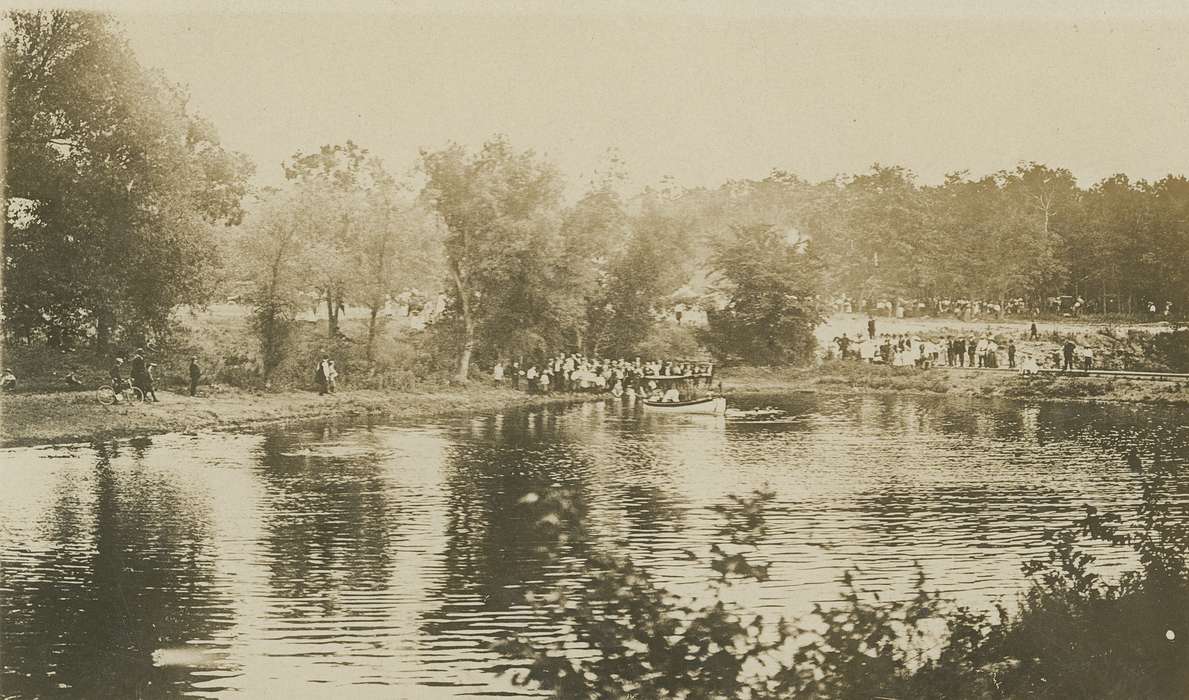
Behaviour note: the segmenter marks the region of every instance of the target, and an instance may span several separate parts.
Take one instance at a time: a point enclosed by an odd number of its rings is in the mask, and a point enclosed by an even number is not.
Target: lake
[[[1189,414],[1184,409],[1119,405],[1017,403],[916,397],[797,395],[733,399],[730,417],[650,416],[618,402],[598,402],[407,425],[330,421],[251,432],[177,435],[0,451],[0,562],[3,568],[3,695],[82,697],[261,697],[440,697],[531,694],[490,670],[501,662],[484,645],[501,634],[521,633],[547,640],[559,634],[557,620],[523,603],[525,589],[560,586],[580,596],[586,582],[581,565],[592,551],[609,550],[629,555],[676,590],[698,592],[714,572],[685,553],[706,554],[722,521],[709,507],[765,487],[775,493],[761,555],[772,562],[769,581],[736,586],[730,594],[757,614],[798,616],[839,598],[841,574],[853,569],[861,586],[889,598],[909,595],[918,565],[934,589],[976,607],[1011,601],[1021,587],[1020,564],[1043,551],[1041,530],[1081,515],[1083,503],[1124,511],[1138,503],[1138,480],[1122,457],[1131,449],[1176,465],[1189,461]],[[561,541],[546,536],[533,497],[564,492],[575,513]],[[1124,550],[1097,548],[1105,570],[1130,562]],[[1189,470],[1175,477],[1176,499],[1189,499]]]

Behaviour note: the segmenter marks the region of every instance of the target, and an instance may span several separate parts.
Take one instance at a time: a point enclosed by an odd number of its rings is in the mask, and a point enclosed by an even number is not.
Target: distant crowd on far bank
[[[850,335],[844,334],[834,337],[827,349],[827,359],[856,360],[862,362],[897,367],[929,368],[934,367],[1005,368],[1016,369],[1025,374],[1037,372],[1045,366],[1066,371],[1077,369],[1088,371],[1094,367],[1094,350],[1086,345],[1080,345],[1071,338],[1066,338],[1057,351],[1051,354],[1019,349],[1013,337],[1000,344],[990,333],[949,334],[943,338],[931,339],[908,333],[877,334],[877,319],[871,317],[867,321],[865,330]],[[1034,342],[1039,339],[1037,324],[1032,322],[1026,338]]]

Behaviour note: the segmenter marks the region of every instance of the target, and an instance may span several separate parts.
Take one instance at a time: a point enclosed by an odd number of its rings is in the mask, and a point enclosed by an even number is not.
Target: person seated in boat
[[[675,387],[670,387],[662,396],[661,401],[666,402],[680,402],[679,390]]]
[[[611,390],[611,394],[616,398],[622,397],[624,393],[623,385],[622,381],[617,380]]]

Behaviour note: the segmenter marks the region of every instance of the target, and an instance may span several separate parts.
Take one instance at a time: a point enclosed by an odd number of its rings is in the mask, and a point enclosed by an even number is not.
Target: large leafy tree
[[[4,248],[6,327],[27,337],[42,331],[52,343],[94,328],[98,345],[105,347],[114,331],[125,330],[135,337],[163,328],[176,305],[205,303],[212,291],[217,262],[213,227],[237,222],[251,166],[244,156],[225,151],[211,125],[190,112],[184,92],[141,67],[111,20],[101,15],[59,10],[44,12],[14,12],[5,16],[4,50],[7,170],[3,194],[10,225]]]
[[[441,246],[439,221],[417,203],[412,193],[389,173],[378,159],[367,157],[367,151],[350,141],[342,146],[324,146],[311,155],[296,154],[285,166],[288,180],[282,188],[267,191],[242,228],[232,269],[255,307],[255,328],[261,341],[266,373],[284,358],[289,325],[297,309],[313,298],[325,302],[330,312],[328,330],[332,341],[337,337],[340,305],[359,304],[369,309],[366,349],[369,362],[375,360],[376,339],[385,322],[381,313],[389,301],[411,288],[431,284],[440,269]]]
[[[818,300],[819,288],[819,267],[798,242],[788,240],[785,234],[774,227],[762,225],[735,228],[718,247],[712,258],[712,265],[721,278],[721,293],[728,300],[724,307],[708,312],[709,326],[703,338],[719,360],[737,360],[756,365],[804,364],[812,359],[816,343],[813,330],[823,319]]]
[[[497,138],[486,143],[475,154],[456,144],[440,150],[422,152],[421,164],[427,179],[423,195],[445,225],[444,249],[452,296],[452,314],[459,321],[461,336],[457,378],[466,381],[472,357],[478,348],[494,353],[522,353],[558,348],[576,322],[573,315],[582,305],[573,303],[564,238],[560,235],[562,179],[556,168],[530,151],[517,152],[506,139]]]
[[[266,381],[286,357],[295,314],[303,304],[308,293],[311,252],[306,244],[309,222],[303,216],[296,192],[292,189],[266,191],[239,230],[233,267],[236,275],[247,283],[245,298],[253,307],[252,325],[260,342],[263,374]]]
[[[822,183],[823,193],[815,199],[815,211],[809,218],[814,251],[822,260],[832,288],[858,299],[867,299],[891,295],[917,295],[930,286],[927,267],[921,252],[929,246],[925,200],[911,172],[900,167],[875,164],[870,171],[835,182]]]
[[[301,213],[304,232],[304,246],[308,253],[310,282],[318,297],[326,303],[328,315],[328,337],[333,341],[339,334],[339,314],[348,301],[349,286],[358,273],[353,254],[356,249],[360,232],[365,223],[365,192],[375,186],[374,177],[383,173],[375,167],[368,167],[368,151],[349,140],[343,145],[324,145],[315,153],[307,154],[298,152],[283,164],[286,179],[292,183],[296,206]]]
[[[441,226],[437,218],[416,202],[407,190],[386,171],[377,159],[368,163],[370,185],[359,202],[362,208],[356,218],[356,231],[349,260],[355,272],[347,286],[349,299],[368,308],[367,358],[370,362],[375,360],[376,339],[385,322],[381,313],[389,301],[413,289],[433,286],[440,275],[442,263]]]
[[[646,340],[659,312],[666,308],[669,297],[689,280],[692,261],[688,220],[676,212],[668,211],[655,204],[646,203],[643,211],[631,219],[629,236],[621,252],[611,261],[603,301],[604,324],[592,332],[595,351],[606,349],[615,354],[631,355]]]

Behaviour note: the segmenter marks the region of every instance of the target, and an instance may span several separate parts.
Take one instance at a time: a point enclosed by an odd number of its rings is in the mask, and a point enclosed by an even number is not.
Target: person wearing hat
[[[116,357],[113,365],[108,372],[112,382],[112,387],[116,394],[119,401],[119,394],[123,391],[125,385],[121,373],[121,371],[124,361],[122,357]]]
[[[201,375],[201,371],[198,365],[196,356],[190,357],[189,376],[190,381],[189,386],[189,393],[191,397],[195,397],[197,392],[198,382]]]
[[[131,383],[133,386],[139,388],[144,394],[147,397],[151,390],[147,369],[147,362],[144,356],[145,353],[143,348],[137,348],[129,360],[129,368]]]

